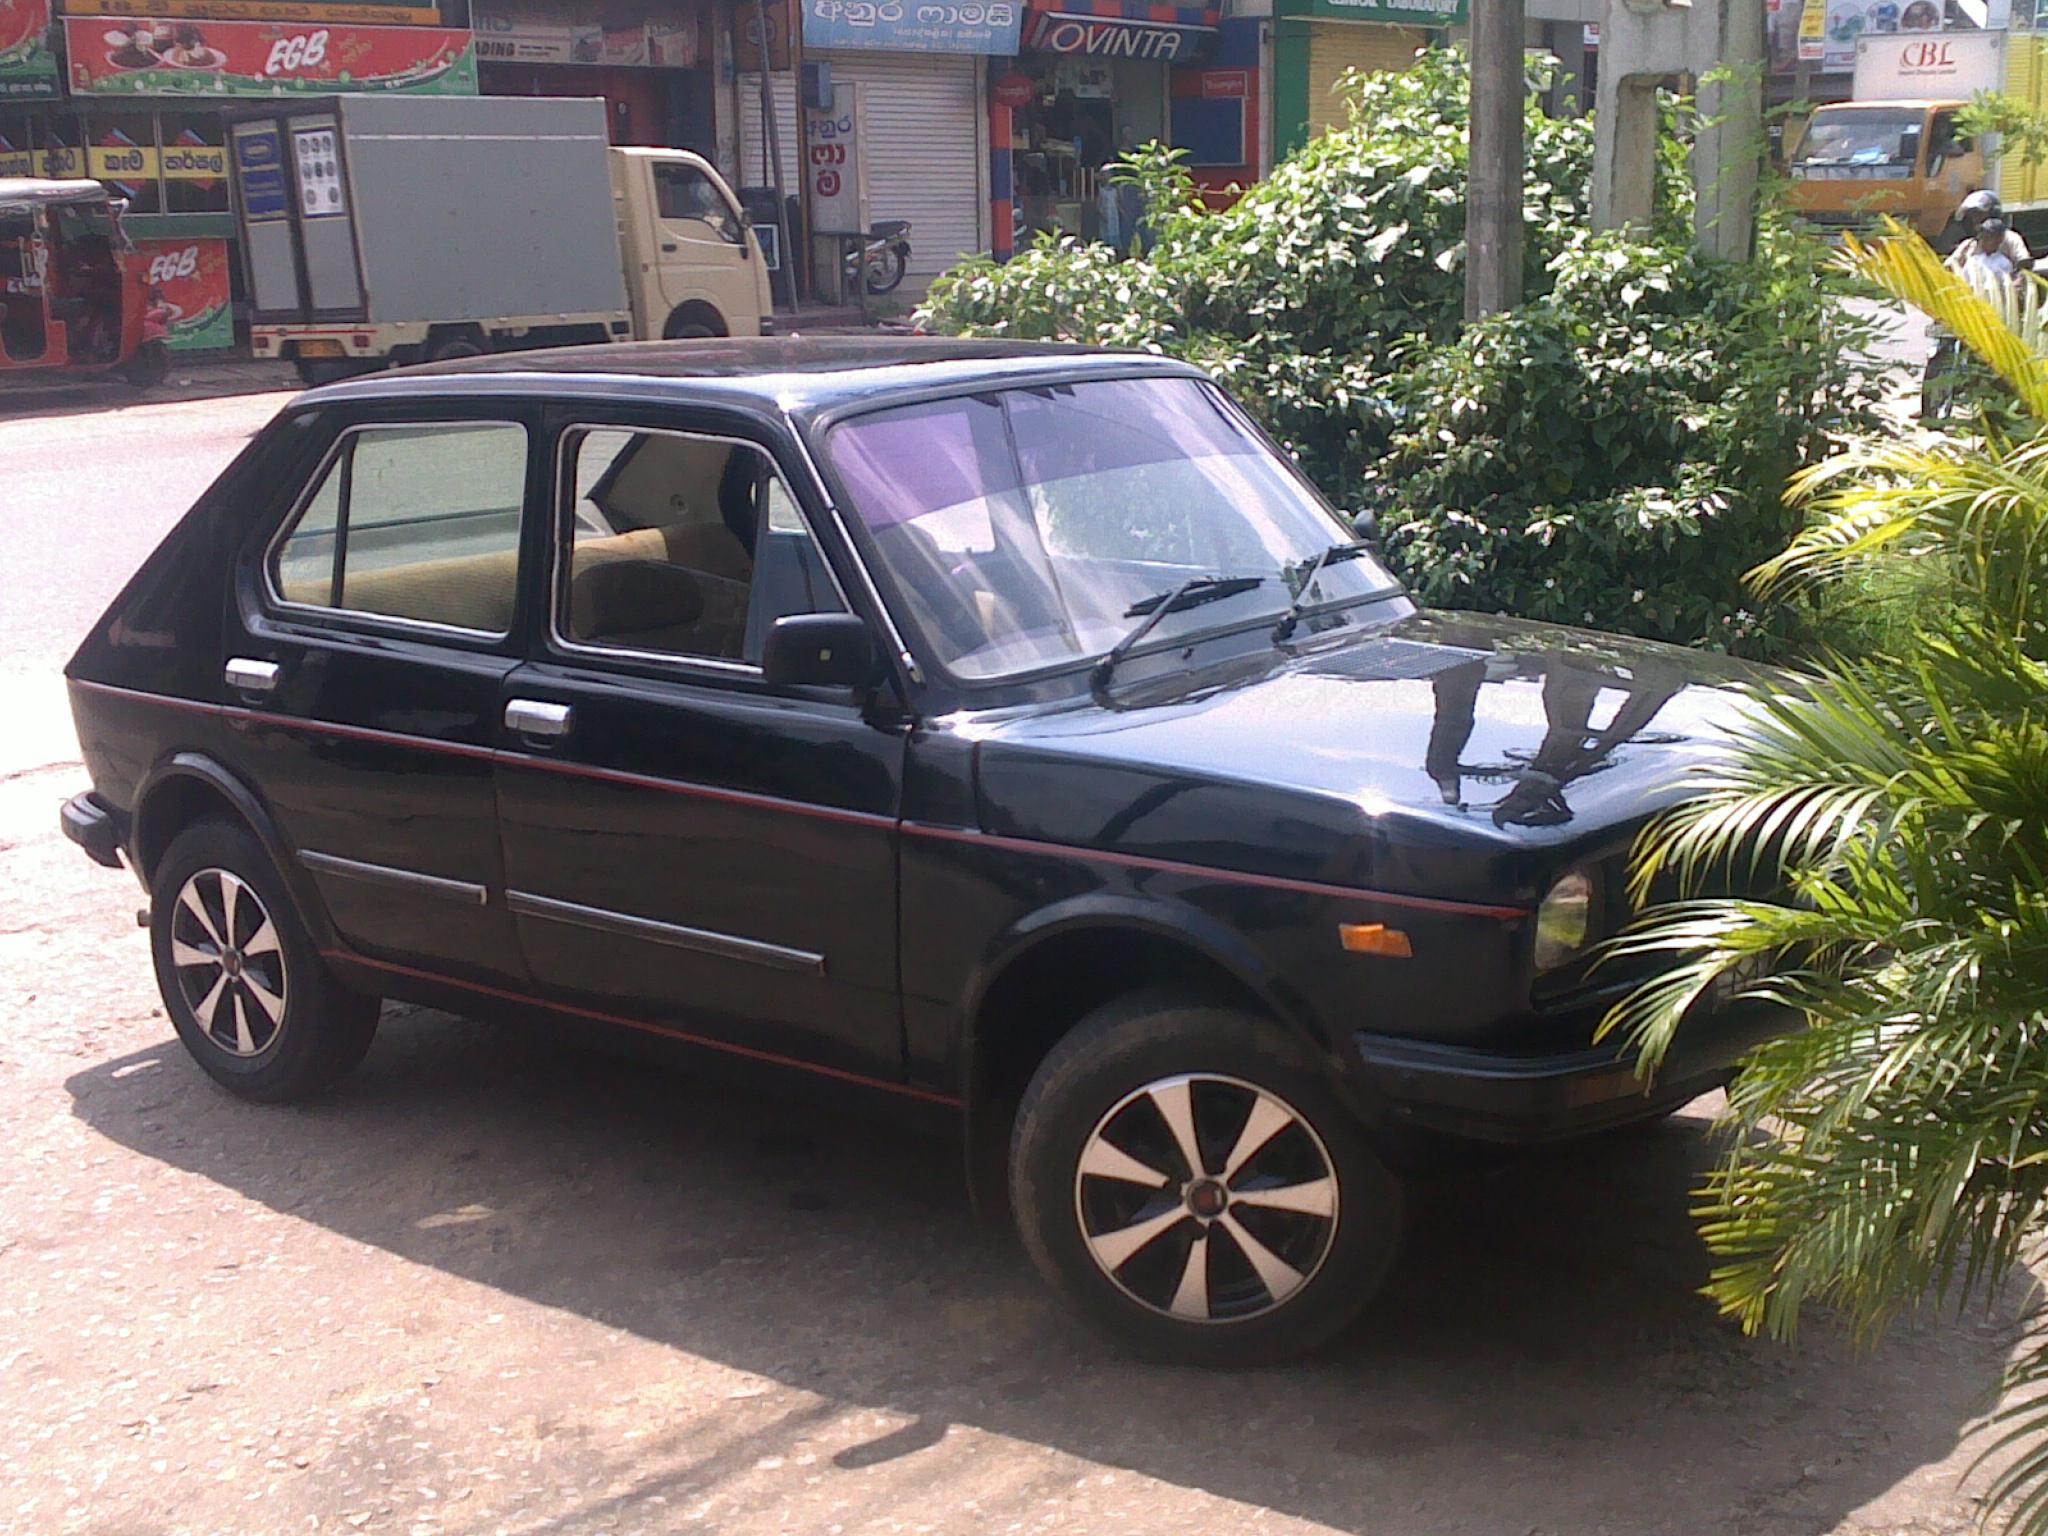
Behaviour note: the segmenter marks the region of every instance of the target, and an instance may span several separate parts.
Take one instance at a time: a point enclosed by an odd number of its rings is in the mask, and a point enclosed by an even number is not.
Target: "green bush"
[[[1753,637],[1739,573],[1779,550],[1798,525],[1777,496],[1786,477],[1868,401],[1845,356],[1858,340],[1831,298],[1814,244],[1770,226],[1753,264],[1713,264],[1690,253],[1681,122],[1675,112],[1660,155],[1655,222],[1645,243],[1587,236],[1592,125],[1543,115],[1532,94],[1526,117],[1527,302],[1509,315],[1462,327],[1468,69],[1462,53],[1433,51],[1405,73],[1353,77],[1350,123],[1313,141],[1222,213],[1203,209],[1175,152],[1154,148],[1133,157],[1125,173],[1145,188],[1150,248],[1129,260],[1070,239],[1042,240],[1007,264],[970,260],[935,282],[920,318],[946,333],[1068,339],[1167,352],[1204,365],[1249,405],[1336,501],[1377,506],[1404,574],[1428,601],[1726,644]]]

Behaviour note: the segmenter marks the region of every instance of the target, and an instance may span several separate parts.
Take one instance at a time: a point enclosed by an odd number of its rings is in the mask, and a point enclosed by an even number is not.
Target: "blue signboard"
[[[806,47],[826,49],[877,49],[910,52],[1011,56],[1018,52],[1025,0],[803,0],[803,34]]]
[[[282,162],[281,137],[275,129],[246,129],[237,134],[234,139],[243,213],[253,223],[288,217],[287,191]]]

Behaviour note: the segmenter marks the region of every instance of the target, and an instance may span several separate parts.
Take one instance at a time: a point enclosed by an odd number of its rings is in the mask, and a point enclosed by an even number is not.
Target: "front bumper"
[[[1461,1139],[1506,1144],[1529,1144],[1564,1140],[1655,1117],[1727,1082],[1738,1060],[1753,1047],[1797,1028],[1798,1015],[1777,1005],[1739,1001],[1686,1022],[1657,1073],[1647,1082],[1638,1075],[1634,1050],[1618,1042],[1535,1056],[1364,1033],[1353,1037],[1367,1090],[1395,1124]]]
[[[66,837],[77,845],[95,862],[110,868],[121,868],[122,828],[115,812],[94,792],[88,791],[75,796],[64,804],[60,813],[61,826]]]

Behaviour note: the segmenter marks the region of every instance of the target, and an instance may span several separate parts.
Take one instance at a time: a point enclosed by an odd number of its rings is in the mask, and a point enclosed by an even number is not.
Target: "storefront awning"
[[[1060,0],[1054,4],[1031,6],[1024,31],[1024,46],[1039,53],[1127,58],[1164,63],[1188,62],[1214,38],[1219,23],[1220,7],[1147,4],[1139,0]]]

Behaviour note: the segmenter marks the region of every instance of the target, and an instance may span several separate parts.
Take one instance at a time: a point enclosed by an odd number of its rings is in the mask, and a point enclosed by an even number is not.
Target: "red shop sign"
[[[1009,73],[997,78],[991,85],[991,96],[995,104],[1006,108],[1015,109],[1029,105],[1036,93],[1036,84],[1029,76],[1019,73]]]

